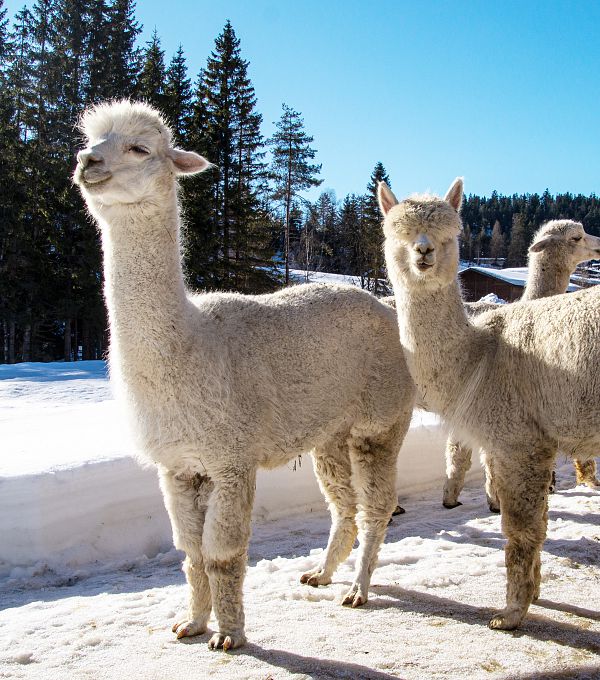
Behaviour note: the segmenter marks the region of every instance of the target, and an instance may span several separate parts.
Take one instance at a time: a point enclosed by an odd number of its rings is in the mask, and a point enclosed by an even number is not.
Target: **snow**
[[[346,275],[314,271],[308,270],[308,282],[313,283],[333,283],[359,286],[361,285],[359,276]],[[294,280],[300,283],[306,282],[306,271],[301,269],[290,269],[290,277]]]
[[[490,293],[480,298],[479,302],[482,302],[496,304],[504,304],[508,303],[502,298],[501,298],[494,293]]]
[[[471,266],[467,268],[487,276],[501,280],[516,286],[525,287],[528,276],[528,267],[519,267],[498,269],[479,266]],[[579,290],[580,286],[570,283],[567,289],[567,292],[573,292]]]
[[[299,574],[316,565],[327,539],[330,520],[313,477],[308,455],[298,465],[264,473],[259,480],[247,578],[244,587],[248,646],[230,653],[208,651],[209,634],[177,642],[169,626],[186,605],[186,588],[180,568],[181,554],[174,550],[154,471],[140,469],[130,457],[131,444],[110,391],[103,362],[0,366],[0,437],[3,452],[0,473],[0,678],[98,680],[132,677],[148,680],[182,677],[226,679],[421,678],[600,678],[600,612],[597,605],[600,570],[600,493],[574,485],[573,465],[560,460],[557,493],[550,498],[549,531],[542,558],[542,595],[519,632],[507,633],[487,629],[489,614],[504,601],[505,573],[499,515],[489,515],[478,469],[462,494],[463,505],[451,511],[441,508],[443,429],[434,417],[417,412],[399,461],[401,502],[407,513],[393,519],[373,577],[369,603],[358,610],[343,608],[339,603],[351,580],[357,551],[339,568],[331,585],[316,589],[299,584]]]
[[[75,567],[96,561],[134,559],[144,554],[150,557],[171,548],[171,530],[154,470],[141,468],[131,457],[134,447],[124,420],[111,393],[104,362],[0,365],[0,436],[5,454],[0,462],[0,576],[10,574],[14,568],[50,568]],[[324,501],[313,474],[310,455],[276,470],[259,472],[254,510],[254,520],[265,521],[324,508]],[[432,446],[441,452],[444,444],[444,430],[437,418],[431,414],[416,412],[400,458],[399,492],[427,487],[433,479],[441,480],[444,472],[443,458],[439,454],[433,463],[421,454]],[[25,505],[23,498],[35,499]]]

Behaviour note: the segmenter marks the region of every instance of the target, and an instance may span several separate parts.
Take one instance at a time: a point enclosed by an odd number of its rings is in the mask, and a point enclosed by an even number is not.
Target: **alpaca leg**
[[[495,459],[495,470],[502,511],[502,529],[508,540],[505,550],[505,561],[507,569],[507,601],[506,608],[494,616],[489,623],[490,628],[511,630],[519,626],[525,616],[532,601],[539,596],[541,560],[540,553],[546,535],[547,523],[547,500],[554,456],[546,450],[540,450],[530,458],[518,460],[514,457]]]
[[[554,469],[552,470],[551,481],[549,487],[549,493],[551,494],[555,493],[556,487],[556,472]]]
[[[576,472],[576,478],[577,484],[584,484],[590,488],[600,488],[600,482],[596,476],[596,462],[594,458],[591,458],[587,460],[574,459],[574,464]]]
[[[445,455],[446,461],[446,478],[443,491],[443,506],[449,509],[454,508],[462,504],[458,498],[464,486],[465,475],[471,465],[471,449],[451,439],[447,439]]]
[[[376,565],[379,548],[384,539],[390,516],[396,505],[396,462],[399,445],[395,440],[391,446],[390,442],[379,442],[373,439],[353,437],[350,441],[350,452],[353,474],[353,483],[357,493],[358,507],[357,519],[359,536],[359,552],[354,582],[341,603],[357,607],[367,602],[371,575]]]
[[[492,455],[488,453],[482,452],[481,456],[481,460],[484,467],[486,500],[490,511],[496,513],[500,513],[500,503],[496,486],[493,461]]]
[[[351,483],[351,468],[348,447],[345,441],[341,441],[323,450],[316,450],[313,454],[315,470],[320,487],[328,502],[332,520],[328,544],[322,560],[317,568],[303,574],[300,579],[301,582],[315,587],[331,583],[332,576],[339,564],[345,560],[351,552],[357,534],[356,517],[356,496]]]
[[[316,569],[301,575],[301,582],[314,586],[331,584],[331,578],[338,565],[346,559],[352,550],[357,533],[355,518],[356,512],[356,496],[351,483],[351,468],[348,447],[346,442],[341,441],[334,444],[335,450],[331,447],[323,450],[316,450],[313,455],[315,466],[315,470],[320,487],[328,502],[332,518],[332,524],[327,547],[321,564]]]
[[[245,644],[243,598],[243,585],[247,562],[247,549],[251,531],[251,515],[255,488],[256,472],[237,469],[228,472],[215,482],[214,488],[209,500],[205,523],[202,548],[212,596],[212,602],[219,629],[209,641],[209,648],[216,649],[221,647],[225,650],[238,647]]]
[[[189,588],[189,603],[187,613],[174,624],[172,629],[179,638],[205,633],[211,610],[211,594],[201,549],[203,528],[208,498],[212,489],[212,484],[208,478],[197,476],[191,479],[179,479],[169,472],[159,472],[159,479],[167,510],[172,524],[174,545],[186,553],[183,568]]]

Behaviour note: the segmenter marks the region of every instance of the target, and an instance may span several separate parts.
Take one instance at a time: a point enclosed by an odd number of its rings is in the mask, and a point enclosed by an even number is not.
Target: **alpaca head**
[[[463,192],[463,178],[457,178],[451,186],[444,199],[429,194],[412,196],[399,202],[389,188],[384,182],[380,182],[378,189],[379,204],[385,219],[383,227],[386,240],[386,253],[388,257],[388,266],[392,266],[407,287],[414,286],[430,289],[436,289],[447,285],[455,279],[458,265],[458,239],[461,229],[461,221],[459,215]]]
[[[543,225],[535,235],[532,244],[529,249],[530,258],[539,253],[538,257],[547,257],[560,262],[573,271],[579,263],[593,259],[600,259],[600,238],[587,234],[581,223],[570,220],[553,220]]]
[[[78,153],[74,181],[80,188],[89,205],[96,208],[152,202],[159,203],[173,190],[175,175],[197,173],[211,165],[201,155],[173,148],[170,130],[158,112],[147,104],[124,100],[98,105],[85,111],[81,120],[80,128],[86,138],[87,146]]]

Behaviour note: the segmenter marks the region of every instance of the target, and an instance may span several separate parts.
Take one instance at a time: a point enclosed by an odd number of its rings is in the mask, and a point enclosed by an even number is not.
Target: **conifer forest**
[[[97,102],[118,98],[143,99],[160,109],[173,130],[178,146],[203,154],[215,167],[182,183],[180,198],[185,219],[183,230],[185,272],[190,290],[232,290],[247,293],[270,292],[291,282],[290,269],[318,270],[355,276],[376,295],[386,293],[381,224],[376,197],[377,183],[383,179],[393,186],[380,159],[373,158],[372,174],[366,173],[364,195],[349,194],[339,201],[331,189],[309,202],[301,193],[322,183],[317,140],[310,135],[290,91],[270,139],[262,134],[263,119],[248,69],[253,55],[246,55],[231,23],[227,21],[199,73],[189,74],[182,46],[172,55],[165,55],[157,30],[144,45],[133,0],[34,0],[10,21],[0,0],[0,363],[102,358],[107,346],[107,322],[102,293],[102,273],[99,235],[71,181],[78,146],[77,121],[84,108]],[[594,195],[553,194],[473,196],[464,197],[461,259],[504,258],[507,266],[526,265],[527,249],[533,232],[548,219],[569,218],[581,221],[588,232],[600,236],[600,200]]]

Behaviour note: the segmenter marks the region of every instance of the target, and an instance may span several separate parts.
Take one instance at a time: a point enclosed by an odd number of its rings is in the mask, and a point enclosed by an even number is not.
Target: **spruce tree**
[[[389,177],[382,163],[378,162],[375,166],[370,179],[364,199],[363,218],[363,232],[367,285],[376,296],[381,290],[381,279],[383,275],[384,260],[383,255],[383,239],[382,222],[377,197],[377,193],[379,182],[384,181],[390,187]]]
[[[469,263],[473,261],[473,246],[471,228],[469,223],[465,222],[459,238],[459,245],[460,259]]]
[[[525,213],[516,213],[513,217],[511,236],[511,240],[508,249],[506,265],[512,267],[524,266],[527,261],[527,251],[530,241],[530,230],[527,225],[527,219]]]
[[[141,60],[141,52],[136,43],[137,37],[142,30],[135,18],[135,0],[113,0],[107,8],[106,19],[107,23],[106,68],[108,72],[108,76],[102,90],[102,98],[129,98],[135,95]]]
[[[275,183],[274,200],[282,202],[284,217],[284,245],[283,252],[285,267],[285,284],[289,284],[290,244],[290,213],[293,202],[298,193],[304,190],[321,184],[322,180],[316,178],[321,169],[321,165],[309,163],[316,155],[317,151],[310,146],[314,139],[305,132],[303,120],[301,114],[284,103],[282,116],[276,124],[277,130],[268,142],[272,148],[272,155],[271,174]]]
[[[22,146],[20,142],[16,111],[16,106],[10,78],[11,72],[10,65],[14,46],[8,32],[8,25],[3,0],[0,0],[0,334],[2,338],[2,346],[0,350],[0,361],[14,363],[16,356],[16,319],[20,305],[19,289],[22,284],[18,269],[21,230],[19,226],[24,198],[22,194]]]
[[[111,97],[112,90],[110,86],[113,75],[109,56],[110,42],[109,36],[110,24],[108,17],[109,8],[105,0],[94,0],[88,8],[86,32],[86,62],[84,92],[86,104],[94,103]]]
[[[187,75],[187,69],[183,49],[180,44],[178,49],[171,61],[166,73],[163,111],[175,135],[175,139],[178,144],[183,144],[186,140],[186,135],[189,128],[192,106],[192,97],[191,82]]]
[[[505,256],[505,239],[501,229],[500,221],[496,218],[492,231],[490,246],[490,257],[496,260]]]
[[[137,96],[146,101],[164,113],[166,101],[165,91],[166,85],[166,71],[164,59],[164,52],[161,47],[160,39],[155,29],[142,57],[142,67],[137,84]]]
[[[274,281],[271,258],[274,251],[273,221],[264,198],[265,171],[263,141],[260,131],[261,116],[255,111],[256,97],[247,73],[248,62],[241,58],[240,43],[229,21],[216,40],[214,49],[199,77],[188,140],[190,147],[199,152],[216,165],[212,170],[190,181],[185,187],[186,237],[186,267],[190,284],[195,287],[234,289],[248,292],[272,288]]]
[[[346,196],[339,211],[338,224],[339,241],[336,249],[337,257],[337,271],[344,274],[360,275],[361,271],[364,271],[364,259],[363,254],[364,246],[362,238],[362,212],[361,199],[353,194]]]

